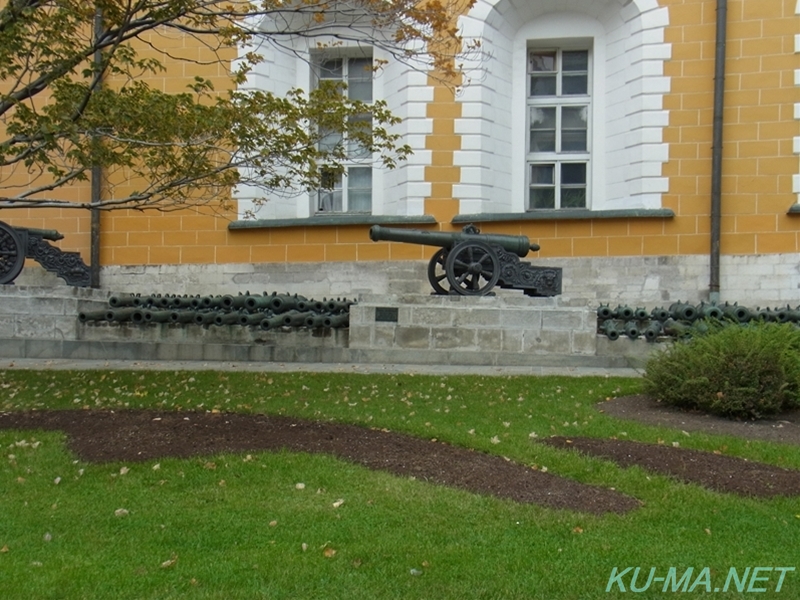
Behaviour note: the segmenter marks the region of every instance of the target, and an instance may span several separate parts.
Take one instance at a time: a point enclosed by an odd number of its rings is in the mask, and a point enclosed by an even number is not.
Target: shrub
[[[712,328],[707,334],[676,342],[647,361],[644,377],[644,392],[670,405],[741,419],[756,419],[794,408],[800,407],[800,331],[792,324],[751,323],[746,325],[732,325]]]

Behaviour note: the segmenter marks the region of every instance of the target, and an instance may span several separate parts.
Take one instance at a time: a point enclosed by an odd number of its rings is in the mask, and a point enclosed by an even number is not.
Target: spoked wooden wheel
[[[447,277],[445,264],[448,253],[448,248],[440,248],[432,257],[428,265],[428,278],[430,283],[436,294],[443,295],[449,294],[449,289],[442,286],[441,283]]]
[[[5,223],[0,222],[0,284],[7,284],[13,282],[20,273],[24,265],[25,259],[25,253],[20,238],[15,230]]]
[[[462,295],[485,295],[495,286],[500,276],[500,263],[496,253],[485,241],[462,241],[454,247],[447,255],[445,266],[448,281],[455,292]]]

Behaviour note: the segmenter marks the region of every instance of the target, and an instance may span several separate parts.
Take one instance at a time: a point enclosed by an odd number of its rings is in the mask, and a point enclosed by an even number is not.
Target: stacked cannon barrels
[[[355,301],[341,298],[318,301],[294,294],[273,294],[252,295],[248,292],[240,295],[195,296],[157,295],[144,296],[129,294],[110,296],[106,310],[80,312],[78,317],[81,322],[131,323],[141,325],[160,323],[187,325],[214,326],[236,325],[271,330],[286,328],[343,328],[349,326],[349,308]]]
[[[720,305],[702,303],[698,305],[682,302],[675,302],[667,308],[659,307],[649,311],[643,308],[636,308],[620,305],[615,309],[608,305],[601,305],[597,310],[598,333],[606,335],[610,340],[618,340],[622,335],[634,340],[643,337],[650,342],[654,342],[661,338],[679,338],[708,331],[709,323],[717,322],[723,324],[744,324],[752,322],[800,323],[800,305],[796,308],[748,308],[737,303]]]

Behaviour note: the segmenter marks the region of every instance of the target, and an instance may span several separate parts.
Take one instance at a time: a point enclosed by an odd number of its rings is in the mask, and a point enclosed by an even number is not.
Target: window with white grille
[[[347,158],[343,172],[323,170],[323,189],[318,190],[316,213],[370,213],[372,209],[373,175],[370,152],[353,140],[348,140],[339,132],[323,133],[320,143],[322,149],[331,150],[342,145],[346,150]],[[337,81],[345,83],[347,87],[346,93],[350,99],[369,103],[373,102],[373,63],[371,57],[321,59],[318,64],[318,81]],[[352,121],[362,121],[364,129],[371,130],[372,125],[370,114],[352,117]]]
[[[589,207],[591,102],[590,53],[587,49],[557,49],[529,49],[527,65],[527,139],[526,174],[528,185],[528,210],[583,208]]]

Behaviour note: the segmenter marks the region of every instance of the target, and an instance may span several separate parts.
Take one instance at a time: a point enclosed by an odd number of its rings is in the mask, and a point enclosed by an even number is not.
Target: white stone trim
[[[662,96],[670,90],[670,79],[664,75],[664,61],[671,57],[671,45],[664,42],[664,30],[669,22],[669,11],[655,0],[596,0],[592,2],[564,0],[480,0],[459,23],[466,39],[480,39],[484,51],[481,58],[466,57],[465,67],[473,79],[458,99],[462,104],[462,117],[456,121],[456,133],[465,136],[461,151],[454,157],[456,166],[480,168],[453,190],[461,201],[460,212],[522,212],[525,207],[525,126],[524,75],[525,51],[529,39],[591,38],[594,63],[591,198],[591,209],[660,208],[660,194],[668,190],[668,180],[661,175],[661,167],[668,158],[668,146],[662,142],[662,131],[670,118],[663,106]]]
[[[800,161],[798,161],[798,174],[793,174],[792,182],[793,192],[796,194],[795,203],[800,203]],[[793,153],[800,156],[800,136],[793,137]],[[795,34],[794,39],[794,48],[795,54],[800,54],[800,34]],[[794,103],[794,120],[800,120],[800,103]],[[794,70],[794,83],[796,87],[800,86],[800,69]],[[800,0],[798,0],[796,7],[795,13],[800,16]]]
[[[373,169],[373,193],[372,214],[409,216],[424,215],[424,198],[430,195],[431,184],[425,181],[425,167],[431,164],[431,151],[425,149],[426,137],[433,132],[433,120],[426,116],[428,103],[433,100],[433,91],[426,74],[396,60],[374,47],[373,58],[390,60],[374,79],[373,90],[375,99],[385,99],[391,112],[403,120],[392,132],[401,134],[400,143],[410,145],[415,154],[392,171],[378,167]],[[309,46],[304,40],[298,40],[292,52],[266,44],[256,49],[264,58],[248,77],[242,89],[263,89],[281,96],[293,88],[308,90],[312,84]],[[264,191],[252,186],[240,185],[232,194],[238,202],[238,215],[240,219],[249,213],[262,220],[311,217],[313,213],[314,195],[307,192],[271,194],[266,203],[256,207],[253,199],[264,196]],[[331,51],[347,55],[348,47],[357,48],[355,43],[347,43]]]

